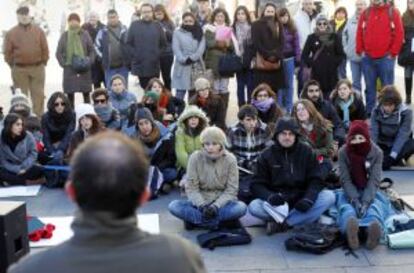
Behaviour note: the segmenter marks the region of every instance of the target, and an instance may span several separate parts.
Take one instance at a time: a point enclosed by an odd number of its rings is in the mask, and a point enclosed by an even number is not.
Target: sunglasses
[[[322,22],[317,24],[319,26],[326,26],[329,24],[326,22]]]
[[[62,102],[58,102],[54,103],[55,108],[56,107],[61,106],[66,106],[66,103]]]
[[[105,104],[106,103],[106,99],[98,99],[93,101],[95,102],[93,103],[98,104]]]

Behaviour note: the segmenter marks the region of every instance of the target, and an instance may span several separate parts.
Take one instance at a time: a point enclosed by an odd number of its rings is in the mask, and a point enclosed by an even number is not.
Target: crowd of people
[[[414,54],[411,46],[414,29],[414,0],[407,0],[408,6],[402,17],[393,4],[380,0],[356,0],[356,14],[349,19],[345,8],[338,8],[332,19],[315,11],[312,0],[303,0],[298,13],[292,17],[287,9],[268,3],[255,21],[247,7],[238,6],[231,21],[228,12],[220,7],[211,11],[207,0],[199,0],[199,13],[183,12],[181,26],[175,27],[163,5],[142,4],[139,18],[128,27],[122,24],[115,9],[109,10],[106,27],[93,12],[83,26],[78,14],[69,14],[68,29],[60,38],[56,55],[63,72],[63,91],[54,92],[48,99],[46,112],[43,111],[45,66],[49,58],[47,42],[44,33],[30,22],[27,6],[16,10],[19,24],[7,33],[5,41],[5,57],[12,70],[14,87],[22,90],[12,95],[10,111],[3,119],[0,143],[0,181],[2,186],[40,184],[50,187],[64,186],[68,173],[60,167],[67,166],[76,154],[76,149],[86,140],[105,131],[118,131],[142,145],[144,153],[149,160],[147,181],[153,199],[177,186],[183,189],[187,199],[173,201],[168,208],[173,215],[183,220],[187,229],[198,227],[214,229],[222,222],[237,220],[247,213],[265,221],[268,234],[316,221],[327,209],[335,205],[340,209],[337,222],[353,250],[359,247],[358,234],[361,226],[367,233],[367,246],[370,250],[378,245],[388,211],[376,209],[384,204],[384,198],[377,190],[383,171],[397,165],[404,166],[414,153],[412,130],[411,90]],[[230,94],[229,79],[235,76],[237,80],[238,122],[233,125],[226,124]],[[405,103],[393,83],[396,57],[405,70]],[[290,212],[283,223],[274,222],[265,207],[269,205],[275,207],[288,204]],[[128,89],[129,73],[138,77],[144,92],[141,102]],[[344,188],[339,196],[327,189],[327,185]],[[75,104],[74,95],[77,91],[83,94],[84,103]],[[296,70],[298,81],[298,99],[294,98],[294,76]],[[346,78],[346,67],[350,62],[352,81]],[[338,161],[338,173],[333,169]]]

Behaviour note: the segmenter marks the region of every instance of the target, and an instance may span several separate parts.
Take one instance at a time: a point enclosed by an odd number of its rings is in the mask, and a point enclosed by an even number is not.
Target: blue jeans
[[[351,70],[352,76],[352,86],[354,90],[358,90],[360,93],[362,90],[362,62],[350,61]]]
[[[312,223],[319,219],[322,214],[335,203],[335,195],[333,191],[327,190],[322,190],[319,194],[314,204],[307,212],[303,213],[296,210],[297,209],[292,209],[289,214],[285,221],[290,226],[294,226]],[[265,221],[273,221],[273,218],[264,210],[263,205],[264,201],[260,199],[255,199],[250,203],[248,208],[250,213],[254,216]]]
[[[126,89],[128,85],[128,76],[129,72],[128,68],[124,67],[118,67],[120,68],[109,69],[105,70],[105,80],[106,86],[109,90],[111,87],[110,85],[111,79],[114,75],[119,74],[125,78],[126,84]]]
[[[183,100],[184,100],[185,95],[187,90],[183,89],[177,89],[176,92],[176,98]]]
[[[368,56],[364,56],[362,59],[362,67],[365,80],[366,84],[366,110],[369,115],[375,106],[376,102],[376,87],[377,79],[380,78],[382,86],[391,85],[394,83],[394,73],[395,59],[392,59],[387,56],[377,59],[373,59]]]
[[[240,71],[236,74],[237,84],[237,88],[238,106],[240,107],[247,103],[250,103],[252,91],[253,91],[253,74],[252,70],[248,69]],[[247,90],[247,100],[246,97],[246,88]]]
[[[285,77],[286,84],[287,88],[281,89],[277,92],[278,100],[279,105],[286,109],[287,112],[290,113],[292,109],[293,105],[294,80],[294,69],[295,71],[294,58],[293,57],[285,59],[284,60],[284,66],[283,66]]]
[[[242,202],[238,201],[230,201],[225,205],[223,207],[219,208],[217,218],[207,221],[203,219],[201,210],[194,206],[191,201],[185,200],[174,200],[169,204],[168,208],[171,214],[184,221],[189,222],[195,225],[202,227],[212,228],[217,227],[219,223],[223,221],[235,220],[245,215],[247,209],[246,205]]]
[[[393,211],[389,202],[385,196],[378,191],[374,200],[368,209],[366,213],[362,218],[358,219],[356,212],[354,208],[348,201],[347,197],[343,191],[339,191],[337,194],[337,208],[338,210],[337,223],[342,233],[346,233],[346,227],[348,222],[351,217],[357,218],[359,222],[359,227],[365,227],[369,226],[372,222],[376,221],[384,228],[385,221],[388,217]]]
[[[177,169],[173,168],[167,168],[160,170],[163,175],[163,182],[166,183],[171,183],[177,179],[178,174]]]
[[[347,59],[345,59],[339,64],[338,69],[338,79],[346,79],[347,77],[346,64],[347,66]]]

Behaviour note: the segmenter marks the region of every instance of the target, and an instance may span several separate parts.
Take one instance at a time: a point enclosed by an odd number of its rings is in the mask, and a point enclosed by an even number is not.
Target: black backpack
[[[340,231],[336,226],[332,226],[320,224],[317,223],[297,228],[294,235],[290,238],[285,241],[285,246],[287,250],[292,251],[297,251],[310,253],[319,255],[327,253],[331,251],[336,248],[340,247],[345,246],[346,242],[344,237],[341,235]]]
[[[219,227],[219,230],[213,231],[206,233],[201,234],[197,236],[197,240],[199,244],[202,248],[207,248],[213,251],[215,247],[225,246],[242,245],[251,243],[251,236],[241,224],[237,220],[238,224],[236,226],[232,226],[224,227],[223,226]]]

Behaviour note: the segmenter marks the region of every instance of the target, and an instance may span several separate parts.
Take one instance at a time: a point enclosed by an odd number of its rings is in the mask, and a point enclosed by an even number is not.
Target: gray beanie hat
[[[154,124],[155,121],[153,116],[151,112],[148,108],[144,107],[140,107],[136,110],[135,115],[135,122],[139,122],[140,120],[145,119],[149,120],[150,122]]]

